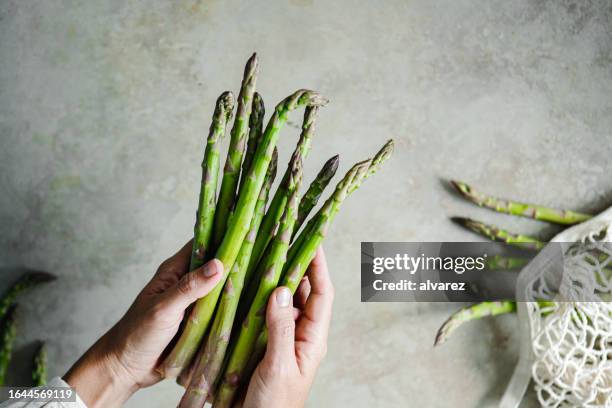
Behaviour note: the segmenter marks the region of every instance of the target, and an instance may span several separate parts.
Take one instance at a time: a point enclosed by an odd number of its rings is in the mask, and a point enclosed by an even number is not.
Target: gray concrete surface
[[[203,138],[216,96],[225,89],[237,90],[244,62],[254,49],[260,54],[261,76],[258,85],[269,107],[297,87],[318,89],[333,101],[321,112],[319,129],[308,164],[309,178],[327,157],[341,152],[341,170],[369,155],[388,137],[397,138],[396,156],[346,204],[325,246],[338,293],[327,358],[320,370],[308,405],[314,407],[458,407],[493,406],[501,395],[517,357],[516,318],[509,316],[467,325],[440,349],[431,348],[436,329],[458,304],[360,304],[359,243],[363,240],[471,240],[475,237],[448,222],[449,215],[466,214],[526,232],[554,233],[542,224],[500,216],[473,207],[448,192],[439,180],[451,177],[461,178],[491,192],[552,205],[594,212],[612,203],[612,141],[612,4],[608,1],[322,1],[304,0],[256,2],[226,1],[112,1],[2,0],[0,4],[0,265],[5,286],[20,265],[56,272],[62,279],[22,301],[19,351],[38,338],[49,340],[52,372],[61,375],[82,352],[120,316],[160,262],[189,238],[195,210]],[[168,382],[138,393],[128,406],[173,407],[181,388]],[[280,141],[285,161],[294,143],[300,117],[296,115]]]

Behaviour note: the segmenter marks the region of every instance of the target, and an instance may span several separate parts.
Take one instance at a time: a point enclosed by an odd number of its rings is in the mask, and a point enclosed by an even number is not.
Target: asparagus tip
[[[252,110],[251,114],[249,118],[249,125],[251,128],[257,126],[261,121],[265,113],[265,109],[263,99],[258,92],[254,92],[253,100],[252,105]]]
[[[448,329],[449,325],[448,324],[448,319],[438,330],[436,334],[433,346],[436,347],[444,343],[447,339],[450,332]]]
[[[454,216],[450,218],[452,222],[453,222],[463,227],[470,228],[473,224],[473,220],[469,219],[471,218],[456,216]]]
[[[57,276],[47,272],[43,271],[33,271],[28,273],[27,277],[34,282],[39,283],[45,283],[53,281],[57,279]]]
[[[339,164],[340,158],[339,154],[336,154],[336,155],[332,157],[325,163],[324,167],[328,173],[329,172],[331,174],[335,174],[338,168]]]
[[[394,143],[393,139],[389,139],[383,146],[375,155],[371,160],[371,165],[368,173],[371,175],[377,171],[380,167],[391,155],[394,149]]]
[[[495,228],[487,225],[483,223],[472,219],[467,217],[453,216],[455,217],[451,217],[451,221],[459,225],[464,228],[482,235],[486,229],[490,227]]]
[[[467,184],[461,181],[455,180],[449,180],[450,184],[457,190],[457,192],[463,196],[467,197],[470,193],[471,191],[471,187]]]
[[[225,121],[228,122],[231,118],[235,102],[233,94],[231,91],[224,91],[219,97],[216,104],[220,116],[224,117]]]
[[[373,160],[374,163],[379,164],[383,162],[389,158],[392,153],[393,152],[395,143],[393,139],[389,139],[377,153],[374,157]]]
[[[246,68],[245,70],[246,72],[254,70],[256,67],[258,63],[257,53],[255,51],[249,58],[246,64]]]
[[[319,107],[327,105],[329,103],[329,99],[317,93],[314,93],[310,98],[309,105],[312,107]]]

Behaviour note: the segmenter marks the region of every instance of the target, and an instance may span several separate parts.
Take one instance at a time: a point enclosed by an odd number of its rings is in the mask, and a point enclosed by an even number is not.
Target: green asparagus
[[[349,194],[359,187],[361,181],[373,175],[390,156],[394,149],[394,143],[393,139],[389,139],[371,160],[367,172],[359,183],[355,183],[350,187]],[[309,235],[314,226],[321,214],[323,209],[321,208],[311,219],[306,225],[294,241],[288,253],[287,260],[288,263],[296,256],[297,252],[301,250],[301,246],[304,241]]]
[[[516,302],[512,301],[490,301],[488,302],[483,302],[463,308],[451,315],[439,329],[435,339],[434,346],[437,346],[445,342],[454,330],[465,322],[482,318],[486,316],[494,316],[502,314],[511,313],[516,311]]]
[[[47,358],[46,345],[42,341],[36,352],[34,359],[34,367],[32,373],[32,379],[35,387],[41,386],[47,384]]]
[[[249,120],[249,133],[247,146],[242,165],[239,193],[241,191],[245,180],[245,178],[248,173],[254,154],[263,134],[263,128],[265,113],[265,108],[263,99],[259,93],[255,92],[254,94],[251,114]]]
[[[46,272],[34,271],[30,271],[23,275],[5,292],[0,301],[0,321],[3,319],[9,308],[15,301],[19,295],[41,284],[56,280],[55,276]]]
[[[360,182],[367,173],[371,160],[358,163],[352,168],[338,184],[335,191],[315,217],[316,221],[310,224],[310,231],[308,239],[303,239],[303,249],[298,252],[293,262],[285,264],[283,272],[282,285],[287,286],[294,293],[324,236],[340,205],[348,193],[351,186]],[[251,360],[262,355],[262,351],[265,347],[267,335],[260,330],[256,333],[252,333],[250,338],[244,344],[236,343],[231,357],[235,357],[235,365],[228,365],[219,385],[214,407],[231,407],[239,389],[249,377],[250,373],[246,369],[254,369],[257,364]],[[250,324],[251,310],[245,321]],[[260,312],[260,320],[264,313]],[[307,233],[303,231],[300,235]]]
[[[290,165],[289,165],[272,199],[261,226],[256,239],[247,274],[247,282],[252,281],[257,282],[256,278],[252,280],[250,279],[257,267],[257,264],[264,255],[267,246],[274,234],[274,230],[278,225],[288,198],[292,193],[288,188],[290,172]],[[318,109],[317,105],[306,108],[304,115],[301,134],[295,149],[293,155],[300,154],[304,161],[309,153],[311,140],[315,130],[315,126]],[[247,293],[253,294],[258,285],[249,286]]]
[[[439,329],[434,342],[434,346],[438,346],[448,340],[449,336],[461,325],[470,321],[477,320],[486,317],[516,312],[516,301],[501,300],[499,301],[486,301],[465,307],[456,312],[447,319]],[[550,309],[554,308],[556,302],[548,300],[536,300],[541,308]]]
[[[300,137],[293,153],[292,158],[265,215],[257,235],[245,279],[245,289],[239,303],[239,307],[237,315],[237,323],[241,322],[244,318],[258,289],[260,279],[264,272],[263,267],[258,262],[266,256],[270,249],[268,244],[274,236],[280,224],[280,218],[283,213],[289,196],[292,192],[289,186],[291,169],[293,160],[299,156],[303,162],[306,158],[310,149],[310,143],[315,130],[315,123],[318,112],[318,107],[314,106],[306,108],[304,115]]]
[[[258,67],[258,62],[255,52],[247,62],[244,73],[240,92],[238,98],[237,111],[231,133],[230,143],[222,180],[214,219],[213,238],[213,244],[216,249],[223,239],[228,223],[228,218],[235,204],[236,189],[238,184],[240,173],[240,169],[245,148],[252,103],[256,83]]]
[[[336,173],[339,163],[339,155],[335,155],[326,162],[310,185],[300,201],[296,223],[294,230],[294,236],[310,213],[312,209],[316,206],[324,190]]]
[[[268,194],[276,174],[277,162],[277,154],[275,149],[273,158],[268,170],[265,181],[259,196],[249,231],[241,247],[236,261],[229,275],[215,315],[215,319],[210,333],[204,347],[200,349],[198,358],[190,380],[187,385],[186,390],[179,405],[181,407],[202,407],[214,386],[216,379],[220,372],[230,337],[231,330],[243,285],[246,271],[256,235],[265,211]]]
[[[291,246],[294,255],[285,262],[281,277],[281,285],[288,287],[294,294],[308,266],[314,257],[315,253],[325,236],[344,199],[352,192],[356,190],[365,178],[373,174],[389,156],[393,149],[393,144],[390,140],[373,159],[357,163],[338,184],[332,196],[328,199]],[[248,341],[238,342],[234,345],[232,356],[235,364],[228,364],[217,391],[215,402],[215,407],[227,407],[231,406],[239,388],[250,376],[265,348],[267,337],[266,331],[261,329],[256,333],[251,333]],[[265,310],[265,302],[257,307],[253,305],[245,322],[251,327],[251,319],[264,318],[261,310]],[[255,317],[250,314],[259,310],[259,317]]]
[[[304,106],[322,106],[328,101],[315,92],[306,90],[298,90],[278,104],[273,115],[269,121],[261,141],[257,148],[252,164],[232,216],[229,221],[227,230],[215,257],[222,262],[225,272],[223,282],[215,287],[210,293],[196,302],[187,320],[183,331],[173,349],[158,370],[165,378],[174,378],[185,368],[190,364],[202,340],[204,334],[211,320],[226,278],[235,261],[243,241],[249,229],[254,210],[281,128],[286,121],[289,112]]]
[[[231,92],[223,92],[217,100],[207,140],[207,144],[202,164],[202,177],[198,208],[194,232],[194,238],[190,266],[191,271],[203,265],[207,257],[206,252],[211,252],[209,247],[212,231],[215,212],[215,204],[219,166],[219,142],[224,136],[227,124],[231,117],[234,104],[233,96]]]
[[[0,335],[0,387],[5,384],[7,370],[12,356],[13,346],[16,336],[16,304],[12,304],[8,308],[5,314],[2,324],[2,332]]]
[[[570,225],[582,222],[590,219],[592,215],[566,210],[561,210],[537,205],[529,204],[501,199],[484,194],[474,189],[467,184],[460,181],[451,180],[451,183],[462,196],[480,206],[489,208],[498,212],[526,217],[548,222],[566,225]]]
[[[463,217],[453,217],[452,221],[466,228],[491,240],[516,246],[524,249],[539,250],[543,248],[546,244],[545,242],[529,236],[514,233],[478,221]]]
[[[298,192],[302,174],[302,164],[298,153],[298,160],[292,160],[292,167],[289,179],[288,188],[292,192],[287,202],[278,232],[271,244],[271,249],[266,257],[262,260],[265,270],[247,316],[243,322],[236,342],[229,357],[225,375],[224,375],[214,403],[215,407],[228,407],[232,405],[233,395],[240,381],[240,374],[248,362],[249,357],[254,347],[265,320],[265,309],[270,295],[278,283],[286,260],[286,255],[290,242],[297,214],[298,204]],[[227,396],[229,392],[231,394],[229,398]]]

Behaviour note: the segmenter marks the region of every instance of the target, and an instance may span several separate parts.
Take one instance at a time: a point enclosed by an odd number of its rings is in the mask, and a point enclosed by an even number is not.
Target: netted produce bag
[[[520,359],[499,407],[505,408],[518,407],[531,380],[539,402],[544,407],[612,407],[612,302],[612,207],[595,218],[564,231],[558,235],[521,271],[517,283],[517,307],[520,329]]]

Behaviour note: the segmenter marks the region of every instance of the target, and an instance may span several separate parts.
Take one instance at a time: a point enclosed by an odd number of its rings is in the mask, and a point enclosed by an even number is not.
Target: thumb
[[[186,274],[174,285],[165,291],[163,301],[167,307],[178,310],[176,312],[183,312],[187,307],[213,290],[222,278],[223,274],[223,265],[218,259],[213,259],[201,267],[194,270]]]
[[[272,359],[271,363],[274,365],[286,365],[288,362],[295,361],[295,323],[293,314],[292,299],[292,295],[289,289],[285,287],[279,287],[271,294],[268,304],[266,316],[266,322],[268,330],[268,343],[265,358]]]

